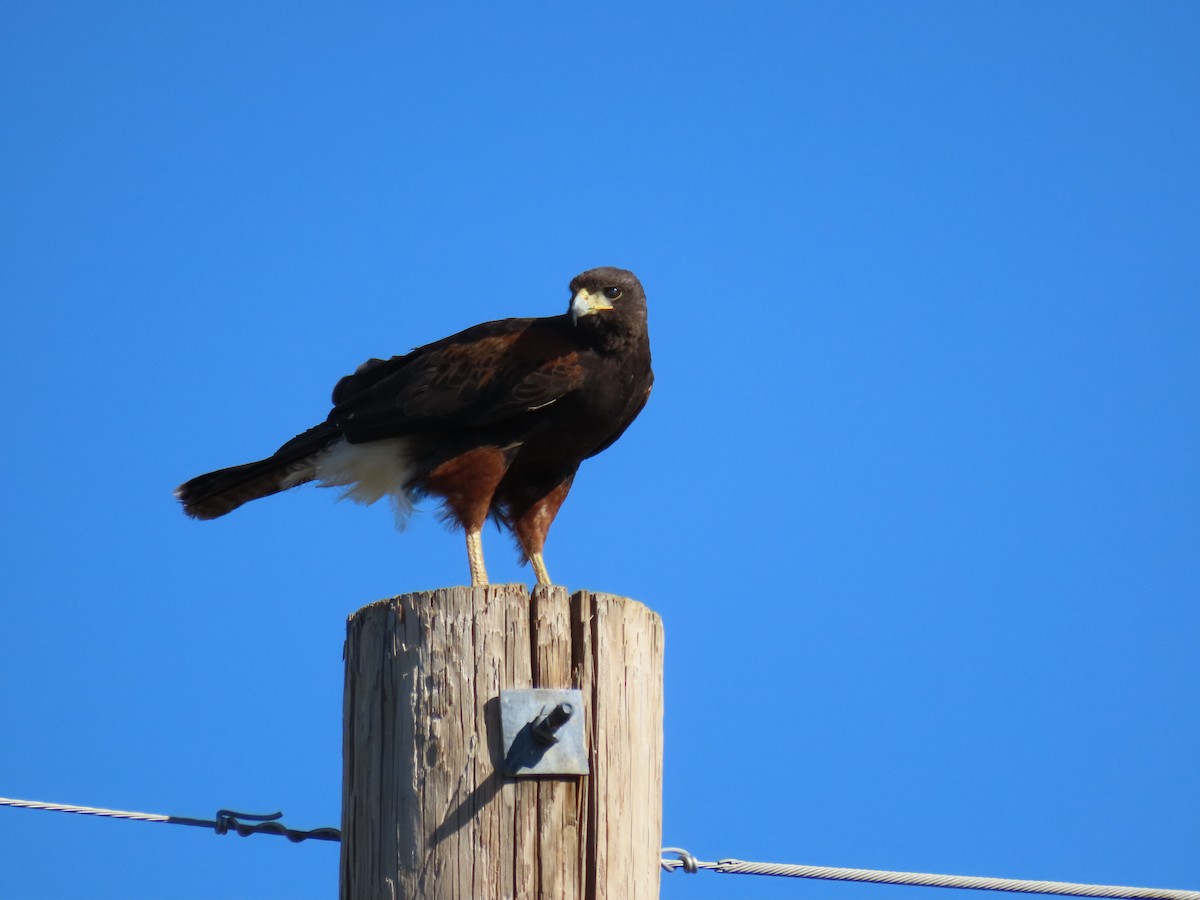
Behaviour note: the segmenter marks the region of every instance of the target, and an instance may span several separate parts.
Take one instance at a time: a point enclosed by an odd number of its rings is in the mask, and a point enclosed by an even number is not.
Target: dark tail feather
[[[247,502],[311,481],[315,475],[312,456],[338,438],[337,428],[327,423],[322,423],[283,445],[272,457],[259,461],[214,471],[194,478],[180,486],[173,493],[180,500],[187,515],[202,520],[215,519],[228,513]]]
[[[305,461],[286,463],[273,457],[268,459],[223,469],[202,475],[188,481],[175,490],[175,497],[183,503],[184,512],[191,517],[204,520],[220,517],[249,501],[270,495],[313,479],[305,470],[310,468]]]

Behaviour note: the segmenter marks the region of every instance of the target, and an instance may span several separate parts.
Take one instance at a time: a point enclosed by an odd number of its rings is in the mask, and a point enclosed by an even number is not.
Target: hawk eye
[[[618,299],[623,294],[620,288],[613,286],[611,286],[604,289],[603,293],[606,298],[610,300]]]

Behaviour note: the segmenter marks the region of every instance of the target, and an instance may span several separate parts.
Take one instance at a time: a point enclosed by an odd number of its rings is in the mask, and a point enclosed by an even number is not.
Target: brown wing
[[[461,429],[491,425],[549,405],[579,388],[584,376],[566,316],[540,319],[510,319],[482,324],[399,357],[386,360],[372,360],[339,382],[333,393],[334,406],[329,418],[352,444],[411,434],[426,430]]]

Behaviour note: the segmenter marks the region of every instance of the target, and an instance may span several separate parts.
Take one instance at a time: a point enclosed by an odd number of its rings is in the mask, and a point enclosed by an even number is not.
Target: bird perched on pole
[[[367,505],[389,495],[401,527],[417,500],[427,495],[439,498],[448,519],[465,530],[472,585],[488,584],[480,532],[489,516],[511,530],[541,584],[551,583],[542,554],[546,536],[582,461],[606,449],[621,435],[646,404],[653,382],[644,290],[632,272],[604,266],[586,271],[571,281],[569,309],[563,315],[540,318],[512,318],[484,323],[391,359],[370,359],[335,385],[328,419],[289,441],[266,459],[200,475],[175,490],[186,514],[199,519],[215,519],[252,500],[309,482],[345,488],[345,496]]]

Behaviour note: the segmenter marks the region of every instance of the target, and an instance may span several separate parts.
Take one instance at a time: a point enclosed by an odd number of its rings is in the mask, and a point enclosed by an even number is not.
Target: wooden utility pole
[[[581,591],[569,596],[565,588],[500,585],[407,594],[364,607],[350,617],[345,651],[344,760],[341,871],[341,900],[475,900],[479,898],[544,898],[548,900],[653,900],[658,897],[661,836],[662,704],[663,633],[660,618],[635,600]],[[507,776],[500,717],[500,691],[527,688],[580,688],[582,728],[589,775]]]

